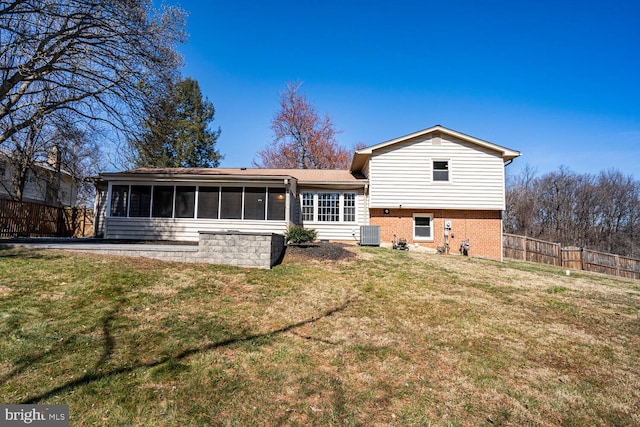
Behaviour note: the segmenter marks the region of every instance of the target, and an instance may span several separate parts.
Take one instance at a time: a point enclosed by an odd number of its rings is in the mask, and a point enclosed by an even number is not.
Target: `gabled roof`
[[[380,149],[399,143],[415,138],[421,137],[433,133],[438,133],[448,135],[458,139],[499,153],[503,157],[503,161],[509,161],[521,155],[521,153],[465,134],[446,128],[440,125],[435,126],[377,144],[356,151],[353,158],[351,166],[351,171],[361,171],[365,165],[367,160],[374,151]]]
[[[175,178],[192,179],[197,176],[204,178],[239,180],[264,180],[268,179],[279,180],[290,178],[297,180],[299,184],[360,184],[364,185],[367,181],[365,177],[359,174],[346,170],[304,169],[273,169],[251,168],[139,168],[121,172],[109,173],[104,173],[100,176],[106,180],[121,179],[139,179],[143,177],[155,179],[164,178]]]

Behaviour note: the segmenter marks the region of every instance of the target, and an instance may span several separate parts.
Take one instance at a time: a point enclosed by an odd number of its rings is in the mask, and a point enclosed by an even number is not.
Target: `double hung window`
[[[449,173],[449,161],[433,161],[433,181],[446,182],[450,180]]]
[[[433,217],[431,216],[414,216],[414,239],[419,240],[429,240],[433,239],[432,227]]]

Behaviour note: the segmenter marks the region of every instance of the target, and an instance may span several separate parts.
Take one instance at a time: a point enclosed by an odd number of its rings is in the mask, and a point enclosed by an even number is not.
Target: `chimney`
[[[48,154],[48,164],[52,167],[57,170],[60,166],[61,160],[61,153],[57,145],[54,145],[51,149]]]

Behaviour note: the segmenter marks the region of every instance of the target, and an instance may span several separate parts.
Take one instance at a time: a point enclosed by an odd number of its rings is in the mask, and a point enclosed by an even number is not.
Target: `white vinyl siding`
[[[274,233],[283,234],[286,230],[288,225],[287,221],[241,220],[227,220],[192,218],[137,218],[114,217],[105,219],[105,237],[116,239],[165,240],[198,241],[199,231],[227,231],[231,230],[243,232],[266,233]]]
[[[504,210],[504,164],[500,153],[447,136],[442,137],[439,144],[434,144],[428,135],[374,151],[371,157],[369,173],[370,193],[370,208],[392,208],[396,207],[409,208],[467,209],[495,209]],[[448,171],[448,181],[433,181],[433,166],[436,161],[447,161]]]

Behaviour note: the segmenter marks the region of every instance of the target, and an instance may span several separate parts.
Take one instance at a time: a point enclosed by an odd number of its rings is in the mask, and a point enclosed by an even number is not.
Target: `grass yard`
[[[353,247],[356,257],[336,262],[311,260],[303,255],[287,255],[282,264],[269,271],[48,251],[0,250],[0,403],[70,404],[71,425],[263,426],[267,425],[402,426],[443,425],[618,426],[640,425],[640,282],[577,272],[567,277],[560,268],[513,262],[502,263],[462,257]]]

